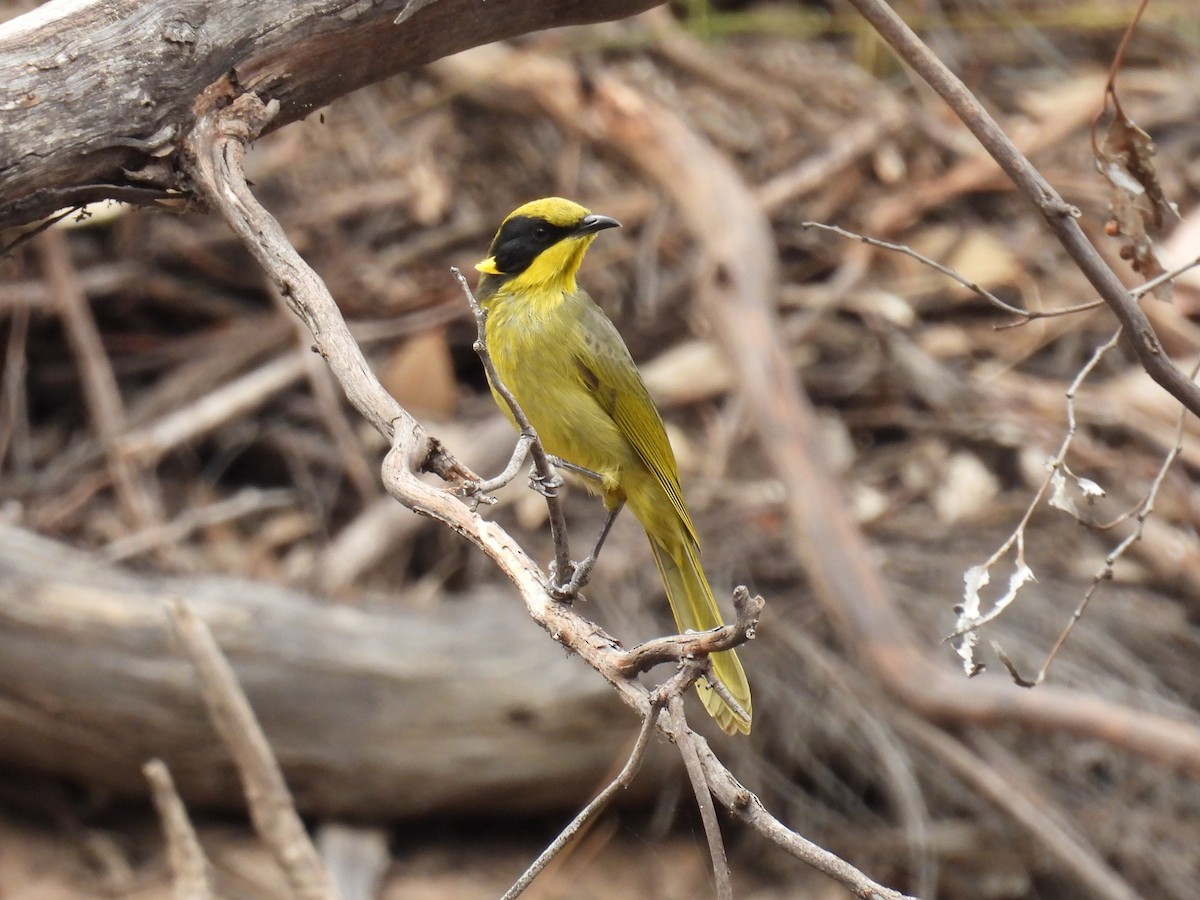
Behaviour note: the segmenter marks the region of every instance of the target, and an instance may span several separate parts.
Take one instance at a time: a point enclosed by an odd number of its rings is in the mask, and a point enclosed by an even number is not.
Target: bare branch
[[[649,640],[625,652],[617,663],[619,671],[632,677],[663,663],[707,655],[719,651],[731,649],[753,639],[766,601],[759,595],[752,596],[743,585],[734,590],[735,622],[703,632],[692,632],[681,635],[671,635]]]
[[[644,720],[626,763],[610,784],[588,803],[526,870],[503,896],[501,900],[514,900],[523,893],[556,855],[564,848],[608,806],[619,792],[627,788],[640,769],[657,723],[661,703],[655,703]]]
[[[155,806],[159,816],[167,843],[168,857],[172,871],[175,900],[211,900],[214,896],[210,866],[184,805],[176,790],[168,768],[160,759],[152,759],[143,766],[143,772],[150,785]]]
[[[955,270],[924,255],[907,245],[871,237],[834,225],[813,221],[800,222],[801,228],[822,230],[872,246],[904,254],[943,274],[977,295],[999,310],[1019,318],[1019,322],[1001,326],[1007,327],[1040,318],[1063,316],[1094,309],[1101,301],[1091,301],[1055,310],[1043,311],[1021,309],[1005,302],[991,292],[965,277]]]
[[[207,627],[180,598],[168,604],[173,626],[200,680],[204,699],[213,725],[234,758],[255,829],[265,842],[283,871],[294,896],[303,900],[335,900],[337,895],[298,814],[277,762],[232,669]]]
[[[733,896],[731,877],[720,828],[707,779],[695,744],[690,738],[691,733],[686,724],[682,698],[677,696],[669,701],[668,706],[683,732],[683,738],[677,742],[701,815],[711,856],[718,900],[732,900]]]
[[[1084,234],[1076,220],[1080,212],[1068,204],[1021,153],[969,89],[933,53],[883,0],[848,0],[879,34],[946,102],[1020,190],[1033,202],[1058,240],[1130,336],[1132,348],[1147,373],[1191,412],[1200,417],[1200,388],[1172,363],[1148,318]]]

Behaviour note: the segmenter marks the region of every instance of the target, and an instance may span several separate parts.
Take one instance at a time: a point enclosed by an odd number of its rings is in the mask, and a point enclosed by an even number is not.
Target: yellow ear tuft
[[[475,265],[474,268],[478,271],[485,274],[498,275],[504,274],[496,267],[495,257],[489,257]]]

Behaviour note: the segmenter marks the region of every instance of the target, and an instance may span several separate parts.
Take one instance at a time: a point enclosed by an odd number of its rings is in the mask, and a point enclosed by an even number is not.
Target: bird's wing
[[[611,417],[644,464],[656,477],[694,542],[700,543],[683,497],[676,461],[658,411],[618,331],[601,309],[586,297],[576,334],[579,340],[575,355],[581,379],[603,410]]]

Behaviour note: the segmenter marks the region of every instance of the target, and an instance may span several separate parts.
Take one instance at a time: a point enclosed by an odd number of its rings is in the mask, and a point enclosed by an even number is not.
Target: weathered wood
[[[503,592],[446,599],[426,611],[326,605],[293,590],[231,578],[165,577],[131,573],[12,526],[0,524],[0,764],[59,774],[125,796],[147,796],[141,765],[156,755],[167,763],[189,807],[241,807],[240,789],[229,759],[207,720],[190,665],[172,644],[165,601],[181,595],[210,626],[239,676],[303,812],[382,819],[438,811],[537,811],[578,806],[627,754],[638,723],[601,679],[543,636],[514,597]]]
[[[108,197],[146,200],[171,191],[188,195],[189,186],[175,162],[182,137],[193,125],[198,101],[215,82],[227,82],[218,95],[225,98],[247,89],[282,106],[271,127],[280,127],[359,87],[469,47],[549,27],[621,18],[656,5],[657,0],[506,0],[486,4],[476,0],[255,0],[54,0],[0,26],[0,228],[31,223],[59,208]]]

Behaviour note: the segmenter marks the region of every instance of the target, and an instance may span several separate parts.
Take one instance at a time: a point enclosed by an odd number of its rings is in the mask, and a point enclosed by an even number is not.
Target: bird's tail
[[[678,538],[669,541],[673,546],[653,535],[648,535],[655,560],[659,569],[673,614],[680,632],[709,630],[723,624],[715,599],[699,560],[699,549],[689,536],[680,534]],[[711,654],[713,674],[741,707],[744,714],[731,706],[703,680],[696,682],[696,688],[707,711],[727,734],[750,732],[752,711],[749,684],[736,652],[729,650]]]

